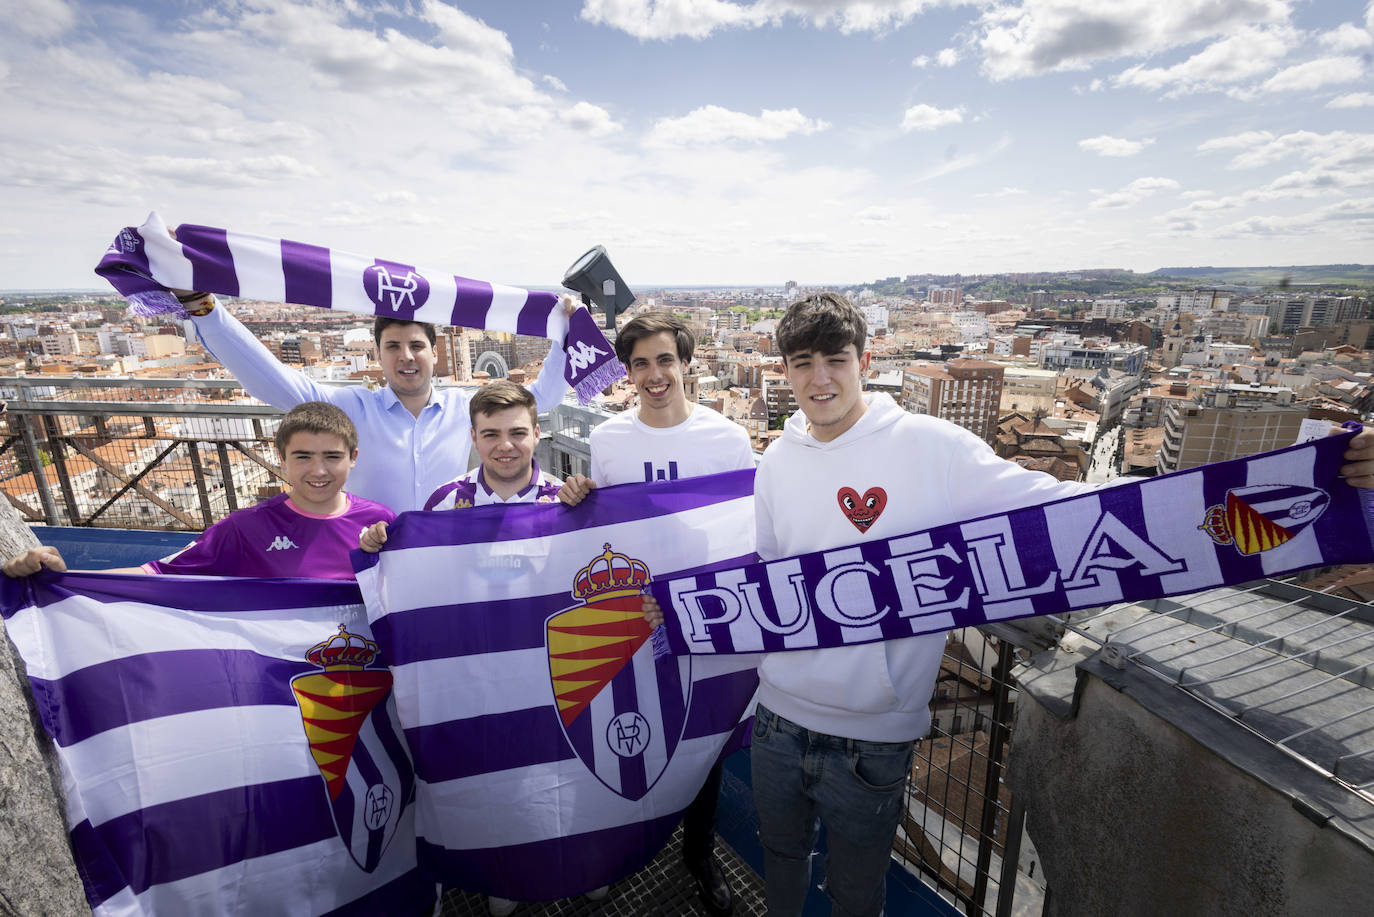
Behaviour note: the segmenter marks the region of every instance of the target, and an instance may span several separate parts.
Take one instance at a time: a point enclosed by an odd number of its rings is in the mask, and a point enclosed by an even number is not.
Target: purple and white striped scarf
[[[656,579],[650,589],[665,610],[667,648],[678,654],[736,654],[847,646],[1110,604],[1189,593],[1317,567],[1374,561],[1374,491],[1356,489],[1338,477],[1353,431],[1280,450],[1196,468],[1018,510],[940,526],[925,531],[761,563],[723,565],[708,572]]]
[[[122,229],[94,270],[131,302],[136,313],[187,315],[169,289],[184,289],[433,323],[454,325],[547,338],[561,342],[568,357],[564,376],[584,404],[625,374],[611,346],[588,312],[578,309],[570,319],[563,314],[557,294],[498,285],[396,261],[367,257],[300,242],[182,223],[174,240],[155,211],[142,226]]]

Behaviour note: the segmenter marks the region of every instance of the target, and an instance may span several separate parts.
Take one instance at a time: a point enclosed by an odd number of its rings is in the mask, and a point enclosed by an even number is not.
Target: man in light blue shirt
[[[322,385],[280,363],[246,327],[225,309],[215,307],[211,296],[186,302],[202,342],[213,357],[235,375],[249,395],[285,411],[304,401],[327,401],[340,407],[356,425],[363,448],[349,481],[351,493],[382,503],[396,512],[421,509],[430,493],[466,472],[471,444],[468,404],[472,392],[458,388],[436,389],[431,382],[436,361],[434,325],[381,317],[373,325],[386,387],[373,391],[363,387]],[[566,354],[555,340],[531,389],[542,413],[559,403],[568,387],[563,377]],[[571,315],[575,301],[565,296],[563,309]]]

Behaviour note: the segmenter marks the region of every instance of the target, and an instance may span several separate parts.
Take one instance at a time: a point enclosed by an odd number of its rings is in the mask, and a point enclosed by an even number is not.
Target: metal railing
[[[932,734],[917,743],[915,762],[907,793],[905,815],[896,840],[894,856],[957,908],[967,915],[1009,915],[1013,904],[1038,909],[1044,898],[1044,877],[1021,871],[1020,864],[1025,817],[1005,779],[1017,692],[1011,672],[1018,659],[1018,644],[1026,642],[1003,629],[966,629],[950,633],[932,703]]]
[[[282,413],[247,396],[235,380],[0,377],[0,397],[7,405],[0,417],[0,492],[27,522],[56,525],[201,530],[234,510],[280,490],[281,473],[271,439]]]

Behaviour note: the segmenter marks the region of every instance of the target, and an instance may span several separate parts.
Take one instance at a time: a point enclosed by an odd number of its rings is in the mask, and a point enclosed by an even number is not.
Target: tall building
[[[1229,460],[1291,445],[1296,439],[1301,422],[1307,415],[1307,408],[1295,404],[1292,390],[1280,387],[1253,385],[1234,385],[1227,388],[1207,391],[1196,400],[1170,403],[1166,408],[1164,422],[1165,434],[1156,465],[1157,473],[1164,473],[1196,467],[1206,463]]]
[[[1005,367],[990,362],[968,359],[956,359],[942,365],[915,364],[903,370],[902,405],[909,412],[928,414],[950,421],[969,430],[989,443],[995,435]]]

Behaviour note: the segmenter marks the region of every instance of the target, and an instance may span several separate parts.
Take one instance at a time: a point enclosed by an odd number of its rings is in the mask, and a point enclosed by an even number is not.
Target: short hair
[[[350,455],[357,449],[358,437],[355,425],[341,409],[330,403],[318,401],[309,401],[298,404],[286,413],[275,434],[274,441],[279,453],[285,458],[288,444],[292,436],[300,432],[337,435],[343,440]]]
[[[435,346],[437,338],[435,326],[431,323],[396,318],[385,316],[377,316],[374,321],[373,329],[374,343],[380,346],[382,332],[387,328],[394,325],[415,325],[422,328],[431,345]]]
[[[514,407],[526,407],[530,413],[532,425],[537,425],[538,413],[535,396],[525,387],[506,379],[499,379],[482,386],[473,396],[469,403],[469,412],[472,428],[476,430],[478,414],[489,415]]]
[[[667,312],[656,311],[642,313],[628,322],[616,333],[615,348],[618,360],[628,367],[635,345],[642,339],[667,331],[674,337],[679,359],[685,363],[692,361],[696,342],[695,336],[681,319]]]
[[[789,355],[806,351],[815,351],[825,355],[839,353],[849,344],[853,344],[857,355],[863,355],[866,341],[866,322],[862,314],[850,300],[841,294],[824,292],[809,295],[791,304],[775,328],[775,340],[785,362]]]

